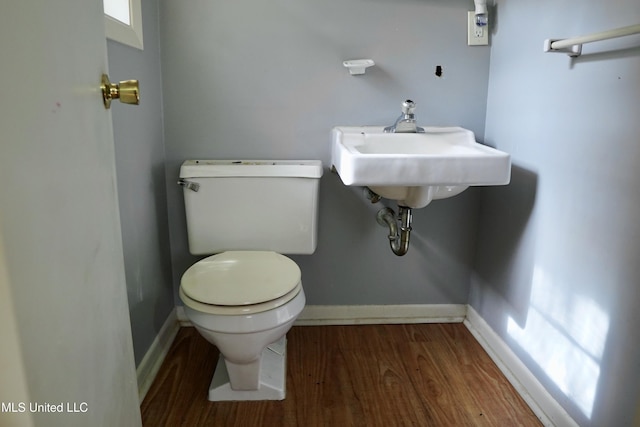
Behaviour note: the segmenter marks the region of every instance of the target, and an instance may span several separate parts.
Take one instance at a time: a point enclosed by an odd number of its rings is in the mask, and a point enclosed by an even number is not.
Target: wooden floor
[[[218,350],[206,341],[192,328],[181,329],[157,377],[141,407],[144,427],[253,426],[461,426],[540,426],[539,421],[465,327],[461,324],[418,324],[412,325],[295,326],[288,334],[287,398],[283,401],[251,402],[208,402],[207,397],[208,386],[218,357]]]

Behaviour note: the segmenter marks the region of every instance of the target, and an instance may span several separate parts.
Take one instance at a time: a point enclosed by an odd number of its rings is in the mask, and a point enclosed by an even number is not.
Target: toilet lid
[[[184,274],[181,281],[183,292],[191,299],[207,304],[230,306],[239,306],[257,304],[279,298],[293,290],[301,279],[300,269],[295,262],[283,255],[269,251],[228,251],[204,259],[191,266]]]

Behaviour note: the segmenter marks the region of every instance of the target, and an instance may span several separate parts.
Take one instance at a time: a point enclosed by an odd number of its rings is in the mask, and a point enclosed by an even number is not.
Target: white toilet
[[[294,261],[281,254],[310,254],[315,251],[317,238],[318,192],[322,168],[321,161],[250,161],[188,160],[181,167],[179,184],[184,187],[185,208],[190,253],[197,255],[214,254],[195,263],[182,276],[179,294],[183,302],[186,315],[203,337],[216,346],[221,353],[209,390],[209,400],[283,400],[286,392],[286,334],[304,307],[305,302],[300,269]]]

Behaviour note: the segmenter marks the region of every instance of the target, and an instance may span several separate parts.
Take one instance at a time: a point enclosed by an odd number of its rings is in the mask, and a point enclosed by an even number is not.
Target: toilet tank
[[[187,160],[181,165],[179,182],[183,186],[189,247],[190,252],[195,255],[211,254],[231,250],[269,250],[285,254],[311,254],[316,250],[317,240],[319,183],[323,170],[321,161],[213,160]]]

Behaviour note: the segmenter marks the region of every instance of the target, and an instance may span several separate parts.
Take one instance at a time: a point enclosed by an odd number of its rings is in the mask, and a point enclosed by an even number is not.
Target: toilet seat
[[[180,296],[185,304],[196,310],[216,314],[249,314],[268,310],[283,305],[295,297],[301,289],[301,274],[298,265],[286,256],[270,251],[227,251],[204,259],[191,266],[181,278]]]
[[[179,295],[185,306],[202,313],[215,315],[236,316],[244,316],[256,314],[276,309],[288,303],[299,295],[302,290],[302,285],[300,282],[292,291],[281,297],[267,302],[257,304],[240,306],[225,306],[202,303],[190,298],[186,295],[181,286],[179,289]]]

